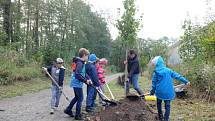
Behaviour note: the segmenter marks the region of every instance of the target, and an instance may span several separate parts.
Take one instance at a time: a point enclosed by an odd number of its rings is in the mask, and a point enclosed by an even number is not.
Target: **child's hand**
[[[86,81],[87,85],[92,85],[92,81],[90,80],[88,80]]]
[[[187,83],[186,84],[186,85],[190,85],[190,82],[189,82]]]
[[[43,67],[42,67],[44,72],[48,71],[47,70],[47,68]]]
[[[59,89],[61,92],[63,89],[63,87],[60,86]]]

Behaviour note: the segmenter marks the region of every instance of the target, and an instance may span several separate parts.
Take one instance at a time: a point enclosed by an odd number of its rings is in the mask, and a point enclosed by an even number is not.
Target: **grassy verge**
[[[171,108],[171,114],[170,119],[174,121],[176,121],[180,118],[184,119],[186,121],[215,121],[215,104],[213,103],[208,103],[202,102],[198,99],[194,99],[188,98],[190,99],[183,99],[185,100],[179,99],[174,99],[176,100],[172,101]],[[122,86],[119,86],[116,81],[113,81],[109,83],[109,87],[110,87],[114,95],[117,100],[123,98],[124,98],[125,93],[124,92],[124,88],[123,90]],[[140,78],[140,82],[139,80],[140,85],[144,92],[148,92],[150,88],[151,84],[151,82],[144,78]],[[146,102],[155,106],[153,108],[152,106],[152,110],[156,111],[156,102]],[[105,89],[107,95],[110,97],[110,96],[107,89]],[[132,92],[135,90],[131,89]]]
[[[45,77],[41,78],[37,78],[27,81],[17,81],[15,82],[11,85],[1,85],[0,88],[0,100],[4,98],[8,98],[18,96],[20,96],[24,94],[30,93],[34,93],[42,90],[47,89],[50,87],[51,83],[50,79]],[[65,81],[66,85],[65,83],[66,86],[68,82],[69,84],[69,77],[66,77],[66,83]]]
[[[50,87],[50,82],[47,78],[41,79],[42,78],[37,78],[32,80],[26,81],[17,81],[15,82],[11,85],[0,86],[0,99],[12,97],[16,96],[20,96],[27,93],[31,93],[36,92],[41,90],[46,89]]]

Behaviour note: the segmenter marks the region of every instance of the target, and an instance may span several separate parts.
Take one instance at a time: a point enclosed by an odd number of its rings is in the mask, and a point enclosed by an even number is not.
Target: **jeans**
[[[142,96],[143,92],[140,88],[138,82],[139,74],[134,74],[130,77],[132,78],[129,78],[129,81],[131,81],[133,85],[135,90],[137,91],[140,96],[141,94]],[[126,91],[129,92],[130,84],[130,82],[127,82],[126,85]]]
[[[59,105],[60,98],[62,93],[58,88],[57,86],[53,85],[52,84],[51,90],[52,94],[51,103],[51,108],[58,107]]]
[[[76,116],[80,116],[81,114],[81,109],[83,98],[83,90],[84,89],[80,88],[73,87],[74,92],[75,96],[71,101],[69,105],[66,109],[68,111],[72,111],[72,109],[74,105],[75,103],[76,105]]]
[[[164,118],[164,121],[168,121],[169,120],[170,110],[170,106],[171,100],[164,100],[165,104],[165,113],[163,117],[162,106],[162,100],[161,100],[157,98],[157,107],[159,118],[159,119],[163,120]]]
[[[94,108],[95,106],[96,94],[96,90],[91,86],[87,86],[87,92],[86,105],[87,108]]]

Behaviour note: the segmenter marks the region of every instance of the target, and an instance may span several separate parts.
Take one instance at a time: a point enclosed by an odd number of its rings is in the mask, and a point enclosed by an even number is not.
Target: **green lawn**
[[[174,99],[176,100],[172,101],[171,110],[171,120],[176,121],[180,118],[184,119],[186,121],[215,121],[215,104],[213,103],[208,103],[202,102],[198,99],[190,99],[192,98],[184,100],[180,99]],[[116,99],[124,98],[125,93],[124,92],[124,88],[123,90],[122,86],[119,86],[116,81],[113,81],[109,83],[109,87],[110,87]],[[148,92],[150,89],[151,83],[152,82],[147,79],[143,78],[140,78],[139,81],[140,85],[144,92]],[[155,101],[153,102],[146,102],[153,105],[155,106],[155,107],[151,108],[155,111],[156,111],[156,102]],[[105,89],[107,95],[110,97],[110,96],[107,89]],[[131,90],[132,92],[136,92],[132,89]]]

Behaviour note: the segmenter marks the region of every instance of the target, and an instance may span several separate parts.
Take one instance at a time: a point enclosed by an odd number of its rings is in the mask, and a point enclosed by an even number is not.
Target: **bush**
[[[13,83],[15,81],[26,81],[31,79],[34,78],[38,77],[40,73],[40,70],[38,64],[34,61],[30,61],[28,60],[23,56],[15,51],[11,50],[3,49],[5,48],[0,47],[0,59],[1,57],[0,66],[0,85],[5,85]]]
[[[202,99],[210,100],[215,99],[214,95],[215,93],[215,66],[211,63],[207,63],[207,64],[200,61],[194,60],[186,64],[185,63],[178,66],[175,70],[179,71],[182,75],[186,77],[191,83],[192,88],[196,90],[194,91],[197,91],[198,95],[196,95],[197,97],[201,96]]]

